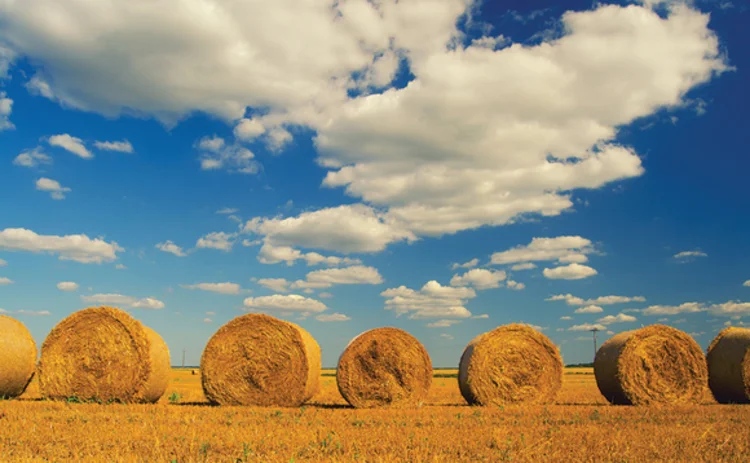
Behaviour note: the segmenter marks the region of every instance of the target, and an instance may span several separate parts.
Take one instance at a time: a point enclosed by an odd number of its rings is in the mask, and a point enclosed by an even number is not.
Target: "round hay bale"
[[[652,325],[643,328],[618,334],[606,341],[596,353],[594,364],[595,379],[600,392],[610,403],[630,405],[697,403],[701,400],[707,385],[707,369],[705,357],[700,347],[691,336],[677,329],[662,325]]]
[[[428,393],[432,382],[432,363],[427,351],[419,341],[407,332],[396,328],[384,327],[364,332],[352,340],[339,358],[336,378],[339,391],[346,401],[355,408],[389,407],[412,407],[421,405]]]
[[[562,384],[563,365],[559,350],[546,336],[527,325],[521,324],[509,324],[478,336],[467,345],[460,360],[458,381],[461,393],[470,405],[497,405],[509,403],[548,403],[554,400]]]
[[[156,402],[166,390],[170,370],[169,351],[160,336],[121,310],[109,307],[87,308],[71,315],[54,327],[43,344],[39,368],[40,389],[42,397],[53,399],[73,398],[107,402],[114,401],[130,403]]]
[[[8,316],[0,315],[0,397],[13,398],[22,395],[34,375],[37,356],[37,348],[34,340],[26,327],[19,321]]]
[[[712,342],[708,349],[707,358],[709,382],[709,386],[714,397],[719,403],[750,403],[750,329],[734,327],[730,327],[721,331]]]
[[[223,405],[244,405],[298,407],[314,396],[318,389],[321,369],[321,355],[319,346],[309,333],[297,325],[262,314],[246,314],[232,320],[220,328],[209,341],[202,355],[200,369],[204,394],[210,402]]]

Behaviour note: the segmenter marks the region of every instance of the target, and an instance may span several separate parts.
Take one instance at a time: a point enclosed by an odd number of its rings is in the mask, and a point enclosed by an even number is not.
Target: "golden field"
[[[336,389],[334,370],[323,371],[320,392],[307,406],[297,408],[214,407],[207,404],[201,390],[200,376],[189,369],[173,369],[170,385],[164,397],[155,405],[91,404],[39,401],[36,383],[32,383],[22,399],[0,402],[0,462],[68,461],[116,462],[375,461],[443,462],[466,461],[610,461],[621,462],[656,461],[750,461],[750,406],[716,405],[708,393],[701,406],[659,407],[625,407],[608,405],[597,389],[591,369],[566,369],[562,389],[554,405],[542,406],[468,407],[459,393],[455,370],[436,370],[428,399],[422,408],[410,410],[361,410],[349,408]]]

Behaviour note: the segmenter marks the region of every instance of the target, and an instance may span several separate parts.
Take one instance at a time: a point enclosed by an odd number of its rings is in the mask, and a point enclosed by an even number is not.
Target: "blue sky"
[[[560,346],[566,363],[591,361],[590,327],[601,328],[600,337],[654,323],[666,323],[691,333],[704,348],[725,324],[743,325],[750,315],[750,205],[746,188],[748,105],[750,3],[743,1],[591,3],[432,1],[249,2],[189,1],[91,3],[78,0],[0,0],[0,275],[0,310],[25,322],[40,346],[52,326],[75,310],[105,304],[121,307],[165,337],[177,365],[185,348],[188,364],[197,364],[206,341],[223,324],[246,311],[267,313],[301,324],[321,343],[324,365],[333,366],[349,339],[370,328],[396,325],[423,341],[436,366],[455,367],[465,345],[476,335],[508,322],[524,322],[538,327]]]

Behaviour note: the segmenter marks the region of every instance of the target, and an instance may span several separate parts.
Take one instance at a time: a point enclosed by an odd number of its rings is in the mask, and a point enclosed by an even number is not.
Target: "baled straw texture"
[[[309,333],[297,325],[262,314],[246,314],[232,320],[220,328],[208,342],[201,359],[201,376],[204,393],[210,402],[225,405],[247,405],[297,407],[308,401],[318,391],[321,368],[321,354],[319,346]]]
[[[638,405],[659,404],[678,404],[699,403],[706,389],[707,383],[707,370],[705,357],[700,347],[691,336],[677,329],[662,325],[653,325],[639,329],[621,333],[612,337],[602,345],[596,354],[594,362],[594,369],[597,386],[604,397],[612,404]]]
[[[712,342],[708,348],[707,359],[709,379],[709,386],[715,399],[720,403],[750,403],[750,329],[734,327],[730,327],[721,331]]]
[[[470,405],[497,405],[511,403],[523,403],[539,404],[553,402],[562,384],[563,365],[559,350],[546,336],[527,325],[519,324],[509,324],[478,336],[467,345],[460,360],[459,371],[459,385],[461,393]]]
[[[0,315],[0,397],[9,398],[17,397],[23,393],[34,375],[37,356],[37,348],[34,340],[25,326],[19,321],[8,316]]]
[[[385,327],[371,330],[361,334],[352,340],[340,357],[337,369],[337,383],[340,393],[348,403],[357,408],[390,407],[396,408],[420,406],[429,392],[432,381],[432,363],[427,351],[419,341],[407,332],[396,328]]]
[[[121,310],[109,307],[86,308],[63,319],[49,334],[43,345],[39,368],[40,390],[44,398],[58,399],[77,398],[81,400],[112,401],[131,403],[157,402],[166,389],[170,368],[169,353],[166,345],[157,334]]]

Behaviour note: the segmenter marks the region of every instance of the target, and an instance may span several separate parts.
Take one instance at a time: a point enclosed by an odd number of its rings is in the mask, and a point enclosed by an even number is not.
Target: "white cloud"
[[[7,261],[3,260],[5,259],[0,259],[0,267],[8,266],[7,265]]]
[[[708,307],[707,311],[715,315],[732,316],[740,315],[745,316],[750,315],[750,302],[730,301],[720,304],[714,304]]]
[[[127,296],[119,294],[93,294],[95,295],[81,296],[82,300],[87,303],[112,305],[119,306],[127,306],[131,308],[153,309],[155,310],[162,309],[166,306],[162,301],[149,297],[139,299],[131,296]]]
[[[285,293],[289,291],[290,282],[283,278],[265,278],[263,279],[258,279],[257,282],[259,284],[278,293]]]
[[[203,319],[203,323],[209,324],[213,322],[213,320],[212,319],[207,317]]]
[[[570,316],[562,316],[561,315],[560,320],[572,320],[572,317]]]
[[[43,152],[41,147],[35,147],[35,148],[21,152],[13,161],[13,165],[32,168],[41,165],[47,165],[52,164],[52,158],[47,155]]]
[[[544,276],[549,279],[556,279],[575,280],[582,279],[596,275],[598,272],[591,267],[574,263],[566,266],[562,266],[551,269],[545,268],[543,271]]]
[[[329,288],[334,285],[359,284],[369,284],[373,285],[380,284],[384,281],[376,268],[365,266],[351,266],[351,267],[327,269],[310,272],[306,275],[306,280],[298,280],[291,287],[298,288]]]
[[[354,265],[361,264],[361,260],[355,258],[332,256],[326,256],[316,252],[310,252],[304,253],[289,246],[275,246],[265,239],[258,255],[258,259],[261,263],[268,264],[275,264],[283,262],[290,266],[294,264],[298,260],[305,260],[308,266],[318,265],[322,264],[330,266],[347,265]]]
[[[65,198],[65,193],[72,191],[69,187],[62,187],[59,182],[48,178],[43,178],[38,179],[35,184],[36,185],[36,189],[40,191],[49,192],[51,197],[56,200],[61,200]]]
[[[205,314],[205,315],[210,316],[214,316],[215,314],[215,312],[211,311],[207,311]]]
[[[121,264],[116,264],[115,269],[119,270],[123,270],[128,268],[125,265]]]
[[[743,285],[743,286],[748,287],[750,287],[750,280],[748,280],[744,282]]]
[[[15,128],[14,124],[10,121],[10,117],[12,110],[13,100],[7,97],[6,92],[0,92],[0,131],[7,130]],[[5,71],[0,72],[0,78],[4,77]]]
[[[339,322],[351,320],[349,316],[339,313],[334,313],[332,314],[322,314],[315,317],[317,321],[326,322]]]
[[[470,269],[477,266],[479,262],[479,258],[475,258],[463,263],[453,263],[451,267],[452,271],[460,268],[465,268]]]
[[[506,281],[506,284],[509,289],[518,290],[522,290],[526,287],[524,283],[521,283],[510,279]]]
[[[201,138],[195,145],[201,152],[200,160],[201,162],[201,169],[205,170],[226,169],[232,172],[246,174],[256,174],[259,170],[259,164],[254,160],[255,156],[250,150],[237,144],[227,145],[223,138],[214,136]]]
[[[607,327],[601,324],[591,324],[585,323],[587,324],[576,325],[572,326],[567,329],[569,331],[590,331],[596,329],[601,331],[605,331]]]
[[[14,283],[14,281],[6,277],[0,277],[0,286],[9,285]]]
[[[392,310],[398,315],[410,314],[409,318],[413,319],[436,318],[469,318],[473,314],[464,307],[467,300],[477,297],[473,288],[442,286],[435,280],[428,282],[418,291],[403,286],[388,289],[382,292],[380,296],[387,297],[385,310]]]
[[[324,312],[328,308],[322,302],[299,295],[292,294],[290,295],[276,295],[245,298],[244,305],[246,308],[260,311],[280,311],[310,313]]]
[[[497,288],[500,286],[500,282],[506,279],[506,272],[483,269],[472,269],[462,275],[455,274],[449,283],[453,286],[472,286],[478,290],[484,290],[493,288]]]
[[[273,247],[298,246],[347,253],[361,252],[368,253],[382,251],[388,244],[404,240],[412,241],[417,238],[409,232],[397,228],[382,214],[371,208],[363,205],[343,205],[341,206],[303,213],[296,217],[267,219],[255,218],[246,223],[243,231],[265,236],[265,243]]]
[[[453,340],[454,338],[455,337],[447,333],[441,333],[440,336],[441,337],[448,340]]]
[[[606,316],[597,320],[598,323],[605,325],[609,325],[615,323],[632,322],[637,321],[636,317],[621,313],[615,316],[611,315]]]
[[[502,252],[493,253],[491,257],[491,263],[497,265],[517,263],[527,263],[531,261],[555,261],[564,262],[560,259],[565,259],[572,255],[583,255],[594,251],[591,241],[585,238],[578,236],[561,236],[553,238],[533,238],[530,244],[525,246],[518,246]]]
[[[241,140],[248,141],[254,140],[265,132],[265,128],[259,119],[245,119],[240,120],[234,128],[234,133],[235,137]]]
[[[603,312],[603,308],[599,306],[595,305],[590,305],[588,306],[582,307],[575,310],[574,313],[581,314],[588,314],[599,313]]]
[[[536,264],[529,262],[525,262],[527,263],[522,263],[511,266],[511,270],[516,271],[528,270],[536,268]]]
[[[227,282],[221,283],[200,283],[189,285],[181,285],[182,288],[195,290],[195,289],[212,292],[223,294],[232,294],[236,295],[241,293],[242,289],[239,284]]]
[[[76,291],[79,289],[79,285],[77,283],[73,282],[60,282],[56,285],[59,290],[67,292],[71,292]]]
[[[707,257],[707,254],[701,251],[697,250],[691,251],[683,251],[678,253],[673,256],[674,259],[679,260],[685,262],[691,261],[698,257]]]
[[[319,299],[320,298],[332,298],[334,297],[332,293],[326,292],[322,292],[318,294]]]
[[[226,252],[231,251],[234,244],[234,238],[236,238],[236,234],[232,233],[218,232],[211,232],[197,240],[196,245],[197,248],[205,248],[221,250]]]
[[[135,151],[132,145],[127,139],[122,141],[95,141],[94,145],[97,149],[109,151],[113,151],[132,154]]]
[[[49,137],[48,142],[51,146],[58,146],[84,159],[92,159],[94,156],[85,146],[81,138],[73,137],[67,134],[61,134]]]
[[[677,306],[653,305],[646,308],[640,312],[644,315],[674,315],[684,313],[693,313],[705,311],[703,304],[695,302],[688,302]]]
[[[216,211],[217,214],[224,214],[229,215],[237,213],[240,210],[236,208],[230,208],[226,207]]]
[[[155,244],[155,248],[160,250],[164,252],[171,253],[179,257],[183,257],[187,255],[180,246],[177,245],[170,240],[161,243]]]
[[[427,327],[432,328],[447,328],[453,325],[461,323],[461,320],[454,320],[444,319],[434,322],[429,323],[428,322]]]
[[[24,309],[13,311],[8,311],[0,308],[0,314],[15,314],[19,315],[40,316],[48,316],[52,313],[46,310],[38,311],[24,310]]]
[[[470,317],[473,319],[488,319],[489,317],[489,315],[487,314],[482,314],[474,316]]]
[[[602,296],[595,298],[586,300],[568,293],[569,294],[564,294],[554,295],[544,300],[547,301],[564,301],[569,305],[573,306],[578,305],[608,305],[633,302],[644,302],[647,300],[642,296],[635,296],[631,297],[614,295]]]
[[[117,251],[125,251],[114,242],[109,243],[100,238],[92,239],[84,234],[59,236],[53,235],[39,235],[30,230],[19,228],[6,228],[0,232],[0,249],[11,251],[45,252],[52,254],[58,254],[60,260],[71,260],[82,263],[99,263],[117,260]]]

